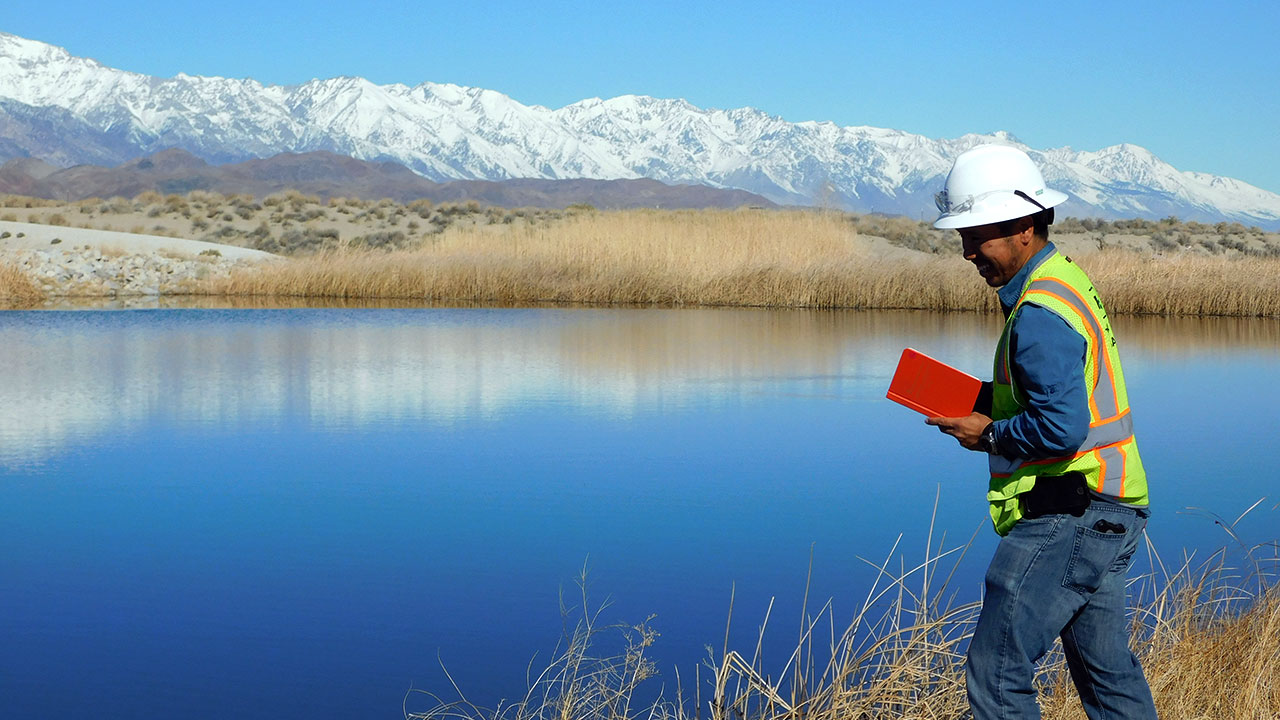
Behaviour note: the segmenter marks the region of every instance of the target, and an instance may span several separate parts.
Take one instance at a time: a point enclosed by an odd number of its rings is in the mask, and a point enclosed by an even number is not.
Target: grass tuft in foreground
[[[670,720],[844,720],[914,718],[959,719],[969,717],[963,679],[964,652],[981,608],[978,602],[956,604],[949,577],[939,577],[940,561],[951,556],[957,565],[965,548],[933,551],[916,567],[903,566],[895,548],[883,562],[874,563],[879,575],[851,623],[838,632],[829,602],[815,614],[805,613],[794,652],[771,675],[760,652],[769,620],[767,613],[753,652],[742,653],[725,645],[718,659],[708,662],[705,682],[696,673],[692,688],[682,685],[679,673],[660,689],[638,687],[657,672],[643,653],[656,636],[647,625],[612,627],[623,639],[622,653],[599,656],[596,643],[604,641],[597,615],[576,624],[547,668],[531,680],[529,693],[518,702],[485,709],[462,698],[451,703],[415,690],[406,700],[426,700],[428,708],[406,712],[406,717],[423,720]],[[1171,573],[1148,544],[1153,573],[1133,580],[1133,639],[1162,717],[1260,720],[1280,717],[1280,588],[1275,585],[1277,546],[1273,543],[1245,550],[1246,571],[1229,569],[1226,550],[1196,565],[1190,557]],[[1042,663],[1037,681],[1044,719],[1064,720],[1083,716],[1059,647]]]
[[[45,296],[44,292],[37,286],[27,273],[12,265],[5,263],[0,263],[0,307],[20,308],[33,306],[41,302]]]

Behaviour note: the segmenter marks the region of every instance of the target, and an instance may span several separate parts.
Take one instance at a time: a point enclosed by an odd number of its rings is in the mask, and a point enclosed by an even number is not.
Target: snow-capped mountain
[[[1122,144],[1093,152],[1028,148],[1007,132],[938,140],[895,130],[814,122],[792,123],[754,108],[701,109],[682,100],[635,96],[585,100],[557,109],[522,104],[496,91],[437,83],[377,85],[356,76],[316,80],[294,86],[266,86],[252,80],[188,76],[157,78],[110,68],[50,45],[0,32],[0,160],[28,155],[61,164],[122,162],[175,146],[217,164],[292,152],[327,151],[371,161],[395,160],[430,180],[536,178],[652,179],[748,190],[780,203],[836,205],[859,210],[932,217],[932,198],[956,154],[985,141],[1022,146],[1040,163],[1049,184],[1071,195],[1063,214],[1108,217],[1178,217],[1204,221],[1234,220],[1270,228],[1280,227],[1280,195],[1229,178],[1177,170],[1137,145]]]

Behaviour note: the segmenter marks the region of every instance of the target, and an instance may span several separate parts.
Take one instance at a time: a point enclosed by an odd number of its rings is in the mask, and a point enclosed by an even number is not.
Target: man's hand
[[[940,431],[956,438],[960,445],[968,450],[979,451],[978,442],[982,432],[992,419],[985,415],[976,412],[967,416],[947,418],[941,417],[927,418],[925,422],[929,425],[938,427]]]

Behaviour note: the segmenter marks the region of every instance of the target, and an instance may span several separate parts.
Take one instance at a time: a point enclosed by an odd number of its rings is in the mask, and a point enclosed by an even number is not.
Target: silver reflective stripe
[[[1100,323],[1090,307],[1081,300],[1069,286],[1059,281],[1047,277],[1033,281],[1027,291],[1046,290],[1064,302],[1076,309],[1089,325],[1096,339],[1094,350],[1095,367],[1097,372],[1097,383],[1092,393],[1100,417],[1110,417],[1116,415],[1119,409],[1114,387],[1114,379],[1108,369],[1107,358],[1107,338]]]
[[[1103,448],[1098,451],[1099,455],[1105,464],[1105,475],[1100,479],[1098,491],[1106,495],[1119,496],[1125,469],[1125,457],[1118,447],[1113,446]]]
[[[1131,414],[1127,412],[1123,415],[1090,428],[1085,440],[1075,455],[1085,453],[1100,447],[1117,444],[1133,436],[1133,424]],[[1011,474],[1023,465],[1023,460],[1006,458],[995,455],[989,455],[989,468],[992,475]],[[1102,453],[1114,452],[1118,455],[1117,466],[1119,471],[1123,474],[1123,455],[1115,448],[1105,448]],[[1110,480],[1113,472],[1109,456],[1104,455],[1104,459],[1108,462],[1108,477],[1104,479],[1104,483]],[[1071,455],[1058,460],[1071,459]],[[1116,476],[1117,482],[1121,476]]]
[[[1089,429],[1085,442],[1081,445],[1080,452],[1088,451],[1095,448],[1120,442],[1128,438],[1134,434],[1131,414],[1127,412],[1123,415],[1106,421]]]
[[[997,350],[995,368],[996,382],[1005,385],[1010,385],[1008,350],[1008,333],[1007,331],[1002,334]]]

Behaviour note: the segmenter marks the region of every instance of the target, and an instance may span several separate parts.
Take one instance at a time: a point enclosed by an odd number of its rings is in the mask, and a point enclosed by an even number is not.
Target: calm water
[[[985,525],[983,462],[882,396],[901,348],[910,345],[986,378],[997,327],[991,318],[932,314],[729,310],[427,309],[407,310],[172,311],[0,313],[0,704],[5,718],[168,716],[398,718],[408,689],[447,690],[442,661],[470,699],[485,704],[520,694],[530,657],[551,651],[560,633],[559,592],[587,565],[592,603],[612,599],[602,619],[635,623],[656,613],[658,667],[671,685],[677,665],[687,686],[708,645],[720,648],[732,590],[735,646],[749,650],[772,597],[782,648],[795,636],[810,555],[814,565],[812,596],[847,621],[862,599],[873,571],[901,534],[907,562],[922,558],[936,494],[942,496],[934,531],[953,547],[979,532],[955,582],[963,600],[973,599],[996,536]],[[1233,518],[1264,495],[1269,499],[1240,523],[1239,533],[1254,542],[1275,537],[1277,492],[1280,322],[1121,320],[1117,324],[1156,512],[1148,534],[1167,556],[1220,547],[1228,538],[1200,508]]]

